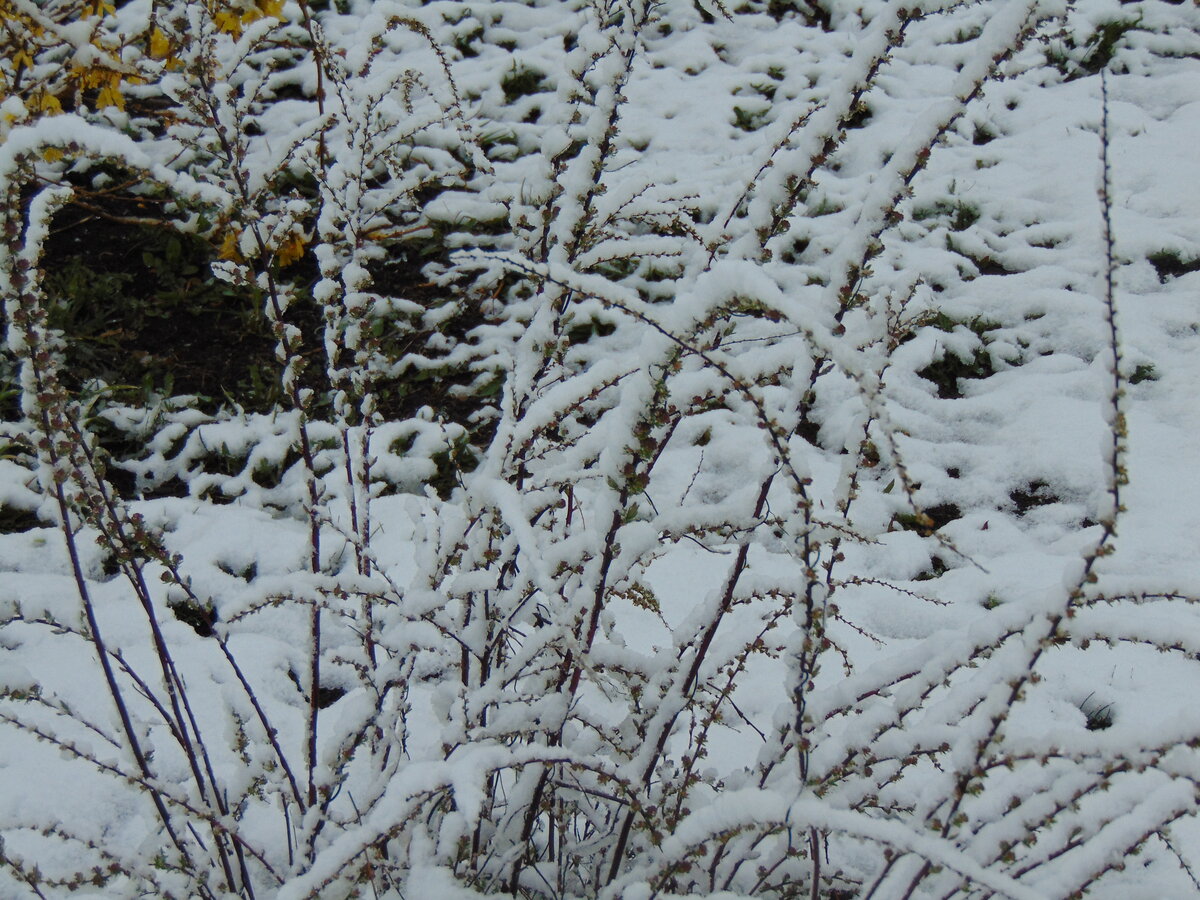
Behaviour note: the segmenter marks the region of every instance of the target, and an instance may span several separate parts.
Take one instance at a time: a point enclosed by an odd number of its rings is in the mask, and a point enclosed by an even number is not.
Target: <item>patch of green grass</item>
[[[763,82],[757,82],[750,85],[751,90],[758,94],[767,100],[773,100],[777,90],[777,85]]]
[[[969,357],[964,358],[953,352],[946,352],[942,358],[931,363],[916,374],[920,377],[931,382],[937,387],[938,396],[943,399],[958,399],[963,396],[961,381],[987,378],[995,372],[991,358],[986,346],[979,346]]]
[[[1188,258],[1178,251],[1171,249],[1165,249],[1149,255],[1147,259],[1154,268],[1161,284],[1166,283],[1170,280],[1193,272],[1200,271],[1200,258]]]
[[[940,310],[923,315],[915,324],[915,328],[929,327],[949,334],[963,326],[979,338],[979,343],[969,355],[948,351],[939,359],[932,362],[916,373],[921,377],[937,385],[938,395],[944,399],[957,399],[963,397],[960,381],[986,378],[994,373],[995,367],[987,347],[987,333],[1001,327],[998,323],[978,315],[964,322]],[[899,343],[904,343],[916,336],[915,329],[900,337]]]
[[[934,580],[949,571],[949,567],[945,563],[940,557],[935,556],[931,558],[929,566],[926,570],[918,574],[913,580],[921,582]]]
[[[1132,19],[1118,19],[1103,23],[1099,26],[1087,43],[1088,53],[1080,63],[1080,69],[1087,74],[1096,74],[1109,65],[1113,58],[1118,44],[1125,35],[1141,26],[1141,15]]]
[[[281,400],[274,339],[261,311],[262,303],[256,292],[218,280],[210,271],[217,252],[211,242],[198,235],[178,232],[167,225],[110,223],[68,208],[56,220],[55,237],[48,243],[44,266],[49,325],[63,335],[64,347],[61,373],[68,390],[84,393],[100,388],[107,398],[147,405],[169,395],[193,395],[199,408],[214,409],[227,402],[263,412]],[[307,344],[321,324],[314,308],[307,323],[297,322],[305,332]],[[11,373],[0,368],[0,392],[11,391]],[[297,303],[293,319],[310,309],[311,304]]]
[[[924,221],[942,220],[951,231],[957,232],[966,230],[978,221],[981,216],[981,212],[979,208],[962,200],[940,200],[930,205],[913,209],[912,219],[919,222]]]
[[[1092,731],[1106,730],[1112,726],[1115,720],[1115,711],[1111,703],[1101,704],[1093,699],[1094,693],[1089,695],[1079,703],[1079,708],[1085,717],[1085,723],[1087,730]]]
[[[766,124],[768,110],[750,110],[736,105],[733,110],[735,126],[742,131],[751,132],[758,130]]]
[[[1141,27],[1142,20],[1140,14],[1136,17],[1115,19],[1100,23],[1093,32],[1081,41],[1077,35],[1063,31],[1047,47],[1045,52],[1047,64],[1059,70],[1069,81],[1096,74],[1110,66],[1116,54],[1118,46],[1127,34]]]
[[[500,84],[505,96],[505,102],[510,104],[521,97],[544,92],[550,90],[543,73],[533,68],[514,62],[509,72],[501,79]]]
[[[1156,381],[1159,377],[1155,366],[1152,364],[1138,364],[1128,378],[1130,384],[1138,384],[1148,381]]]
[[[807,211],[809,216],[813,218],[821,217],[842,212],[844,207],[830,200],[826,196],[821,196],[814,204],[808,207]]]
[[[953,318],[943,311],[939,311],[922,320],[921,324],[926,325],[947,333],[954,331],[960,325],[964,326],[977,335],[981,337],[988,332],[1000,328],[1000,324],[981,316],[977,316],[965,321]]]
[[[609,322],[603,322],[592,319],[581,323],[572,325],[567,331],[566,336],[568,344],[573,345],[584,343],[596,336],[602,337],[610,335],[615,332],[616,326]]]
[[[211,637],[214,633],[213,626],[217,619],[215,608],[210,603],[203,606],[191,599],[186,599],[167,603],[168,607],[177,620],[191,627],[199,637]]]
[[[463,58],[472,58],[478,56],[478,50],[476,50],[474,45],[483,38],[485,32],[482,26],[478,26],[466,32],[456,35],[453,42],[453,47],[460,53]]]

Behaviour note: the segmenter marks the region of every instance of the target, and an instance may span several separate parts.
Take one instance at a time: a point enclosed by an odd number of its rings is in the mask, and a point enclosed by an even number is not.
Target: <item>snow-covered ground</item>
[[[123,51],[183,113],[158,130],[112,109],[43,117],[9,99],[0,137],[0,181],[15,191],[103,154],[159,183],[181,206],[212,204],[239,242],[220,270],[234,285],[256,282],[269,308],[282,268],[268,262],[294,235],[321,267],[294,302],[324,302],[329,346],[349,347],[328,368],[349,399],[323,415],[202,413],[179,400],[148,411],[101,404],[91,425],[138,436],[145,448],[110,462],[136,487],[118,499],[92,469],[86,441],[37,443],[40,428],[61,410],[20,264],[51,215],[14,199],[2,271],[10,359],[22,359],[25,420],[0,423],[0,509],[37,512],[43,526],[0,534],[0,896],[466,897],[492,893],[534,897],[1187,897],[1199,895],[1200,599],[1200,5],[1159,0],[852,2],[439,2],[256,3],[240,43],[214,30],[211,7],[179,1],[123,4],[103,27],[169,37],[171,52]],[[355,405],[389,379],[413,379],[450,361],[477,407],[465,423],[431,401],[409,420],[367,422]],[[412,253],[433,234],[446,251],[422,275],[446,294],[441,304],[373,293],[367,273],[382,255]],[[354,317],[368,307],[382,328],[422,335],[427,344],[387,360]],[[319,146],[309,14],[324,28],[327,129]],[[219,62],[210,122],[187,79]],[[268,181],[282,167],[315,174],[311,190],[274,193]],[[413,240],[380,247],[362,237],[386,223]],[[221,159],[216,134],[244,147],[236,167]],[[62,38],[81,52],[98,40],[76,26]],[[281,362],[301,356],[283,331]]]

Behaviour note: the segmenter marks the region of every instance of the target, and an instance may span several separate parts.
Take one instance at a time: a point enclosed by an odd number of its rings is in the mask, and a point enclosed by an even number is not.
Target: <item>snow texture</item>
[[[662,898],[1181,897],[1199,896],[1200,520],[1200,342],[1200,5],[1167,1],[487,0],[91,4],[0,2],[0,22],[35,42],[23,94],[6,59],[0,117],[6,382],[18,394],[0,444],[0,897]],[[256,296],[277,340],[281,404],[269,415],[162,396],[140,405],[69,394],[56,369],[65,335],[50,327],[41,269],[56,214],[106,170],[126,172],[177,226],[223,247],[214,275]],[[108,73],[127,103],[52,114],[45,96],[68,95],[71,68]],[[446,382],[403,416],[383,412],[396,384],[419,391]],[[389,259],[420,274],[398,290],[375,282]],[[321,336],[305,345],[296,307],[315,303]],[[304,366],[322,367],[329,396],[315,397]],[[312,259],[304,277],[286,265],[296,247]],[[136,453],[104,446],[110,433],[128,435]]]

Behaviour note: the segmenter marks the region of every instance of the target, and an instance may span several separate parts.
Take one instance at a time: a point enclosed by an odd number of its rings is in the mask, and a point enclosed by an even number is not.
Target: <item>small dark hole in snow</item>
[[[216,565],[223,572],[227,574],[241,579],[248,582],[253,581],[257,576],[257,563],[253,560],[247,565],[239,567],[224,561],[218,561]]]
[[[1059,497],[1051,490],[1046,482],[1039,479],[1032,482],[1023,488],[1013,490],[1009,496],[1015,507],[1018,514],[1022,515],[1032,508],[1049,505],[1061,501]]]
[[[201,637],[209,637],[213,635],[213,625],[217,620],[217,615],[215,609],[202,606],[191,599],[171,603],[167,605],[178,621],[182,622],[190,627]]]
[[[1011,269],[992,257],[988,256],[980,258],[973,258],[976,268],[981,276],[1000,276],[1018,274],[1020,270]]]
[[[961,509],[956,505],[951,503],[947,503],[926,508],[924,511],[929,518],[933,520],[933,530],[937,530],[955,520],[961,518]]]
[[[347,693],[344,688],[336,686],[319,686],[317,690],[317,709],[325,709],[333,705]],[[300,679],[294,670],[288,670],[288,677],[301,693],[305,693]]]
[[[1078,705],[1085,718],[1085,723],[1087,730],[1092,731],[1106,730],[1114,724],[1115,714],[1112,703],[1100,704],[1093,699],[1094,694],[1090,694]]]
[[[960,381],[988,378],[994,371],[990,356],[985,347],[980,346],[968,359],[963,359],[951,352],[947,352],[941,359],[931,363],[916,374],[920,377],[933,383],[936,387],[940,399],[959,399],[964,397]]]
[[[1179,252],[1165,250],[1149,255],[1148,260],[1154,268],[1158,276],[1160,283],[1165,283],[1169,280],[1200,270],[1200,258],[1194,259],[1185,259]]]
[[[115,466],[109,466],[105,473],[105,477],[109,484],[120,497],[130,497],[135,493],[136,483],[135,474]]]
[[[28,531],[34,528],[43,526],[36,512],[29,510],[24,510],[0,504],[0,534],[18,533]]]
[[[929,568],[917,575],[913,580],[919,582],[933,580],[945,573],[948,569],[941,557],[933,556],[930,561]]]
[[[346,693],[345,689],[338,687],[319,687],[317,693],[317,705],[319,709],[325,709],[331,706],[344,696]]]
[[[806,418],[796,426],[795,433],[812,446],[819,446],[818,440],[820,428],[819,423],[814,422]]]
[[[923,535],[928,535],[947,524],[960,518],[962,514],[960,509],[956,504],[946,503],[926,508],[917,513],[899,513],[894,516],[893,523],[902,530],[915,531]]]
[[[167,497],[176,498],[189,496],[189,488],[186,481],[177,477],[173,477],[159,484],[143,489],[142,493],[143,499],[155,499]]]

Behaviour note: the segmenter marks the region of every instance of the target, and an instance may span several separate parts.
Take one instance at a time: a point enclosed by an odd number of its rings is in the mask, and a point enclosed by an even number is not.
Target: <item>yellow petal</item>
[[[228,260],[238,262],[242,261],[243,259],[239,249],[239,233],[231,230],[225,234],[218,252],[218,257],[223,260]]]
[[[283,14],[284,0],[258,0],[257,6],[263,15],[273,17],[279,19],[283,19]]]
[[[161,28],[155,27],[151,33],[148,42],[148,48],[150,56],[155,59],[166,59],[170,54],[170,40]]]
[[[231,34],[236,38],[240,38],[242,31],[242,22],[241,18],[237,13],[227,10],[223,10],[214,14],[213,21],[219,31],[225,33]]]
[[[100,89],[98,94],[96,104],[97,109],[102,109],[111,106],[123,110],[125,107],[125,101],[116,83],[111,82]]]
[[[35,111],[45,113],[49,115],[57,114],[62,112],[62,108],[61,103],[56,96],[46,91],[42,91],[30,99],[29,104]]]
[[[305,241],[303,235],[293,232],[281,245],[276,252],[276,260],[281,268],[286,267],[300,259],[304,255]]]
[[[72,66],[70,73],[70,78],[78,82],[81,88],[88,89],[99,87],[106,78],[107,74],[104,70],[93,67],[87,68],[80,66]]]
[[[57,147],[50,146],[44,148],[41,155],[45,161],[53,163],[63,159],[64,153],[62,149]]]

